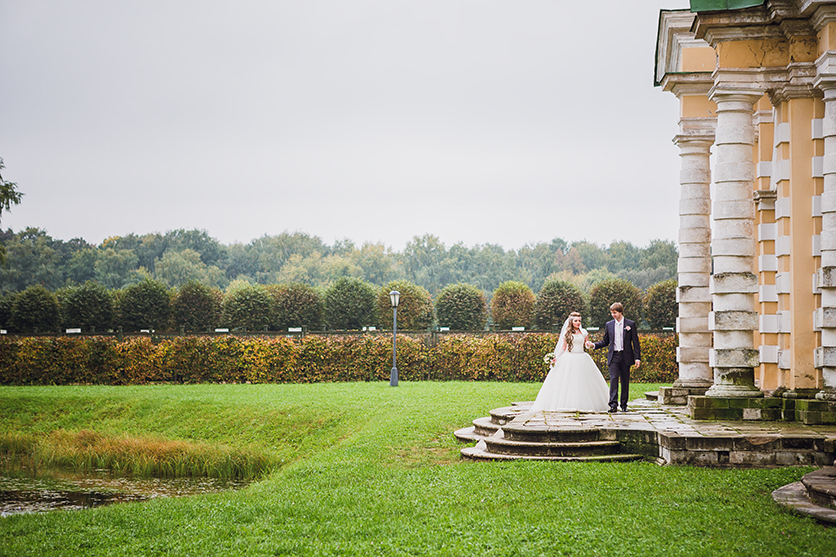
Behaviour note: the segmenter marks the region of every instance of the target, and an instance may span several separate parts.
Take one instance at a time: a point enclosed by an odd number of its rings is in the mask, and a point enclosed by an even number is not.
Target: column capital
[[[788,64],[784,71],[784,81],[780,83],[776,83],[774,88],[770,89],[769,94],[772,104],[777,106],[781,102],[794,99],[803,98],[813,98],[821,95],[814,82],[817,74],[817,69],[813,62],[793,62]]]
[[[766,93],[758,89],[754,89],[750,87],[744,88],[739,88],[734,85],[736,84],[725,83],[721,84],[716,84],[709,92],[709,99],[718,104],[738,103],[747,104],[751,107]],[[718,111],[721,109],[718,105]]]
[[[755,190],[753,193],[753,198],[758,210],[774,210],[774,205],[777,198],[777,190]]]
[[[714,143],[714,133],[708,134],[684,133],[686,134],[678,134],[673,138],[672,142],[683,151],[693,151],[694,154],[703,153],[709,156],[711,147]]]
[[[824,53],[815,61],[816,75],[813,81],[813,85],[819,89],[825,92],[825,100],[831,100],[836,97],[835,94],[827,95],[828,91],[833,91],[836,87],[836,51],[828,51]]]

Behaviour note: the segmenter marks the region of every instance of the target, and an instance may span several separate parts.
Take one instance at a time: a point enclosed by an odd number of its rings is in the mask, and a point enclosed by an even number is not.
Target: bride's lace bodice
[[[584,340],[585,336],[581,333],[577,333],[573,335],[572,349],[569,352],[576,354],[584,353]],[[565,340],[561,340],[558,344],[555,349],[555,355],[558,357],[565,352],[567,347]]]
[[[584,336],[581,334],[573,334],[573,341],[572,346],[571,353],[584,353]]]

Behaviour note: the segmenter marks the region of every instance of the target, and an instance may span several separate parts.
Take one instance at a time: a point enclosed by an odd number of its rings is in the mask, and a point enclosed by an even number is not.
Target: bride
[[[531,408],[531,412],[565,410],[603,412],[608,410],[609,389],[600,371],[590,356],[583,351],[588,338],[588,332],[581,327],[581,314],[572,312],[564,324],[557,344],[554,351],[554,362]]]

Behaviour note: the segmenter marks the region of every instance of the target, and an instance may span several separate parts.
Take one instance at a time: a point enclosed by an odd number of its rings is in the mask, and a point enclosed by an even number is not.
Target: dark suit
[[[635,322],[623,317],[623,332],[622,351],[617,353],[614,349],[615,328],[616,320],[607,321],[603,339],[594,345],[595,350],[608,345],[607,361],[610,381],[610,394],[609,405],[612,410],[617,409],[619,399],[618,394],[619,380],[622,386],[621,390],[620,405],[622,409],[626,411],[629,395],[630,367],[634,365],[635,361],[641,359],[639,339]]]

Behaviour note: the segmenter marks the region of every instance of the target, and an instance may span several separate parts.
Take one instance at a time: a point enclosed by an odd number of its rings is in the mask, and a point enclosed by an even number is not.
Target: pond
[[[40,469],[37,476],[21,471],[6,471],[0,472],[0,517],[23,513],[42,512],[59,509],[83,509],[123,502],[142,501],[160,497],[181,497],[243,488],[251,482],[240,480],[224,480],[212,478],[135,478],[115,476],[104,470],[84,474],[54,470],[44,473]]]

